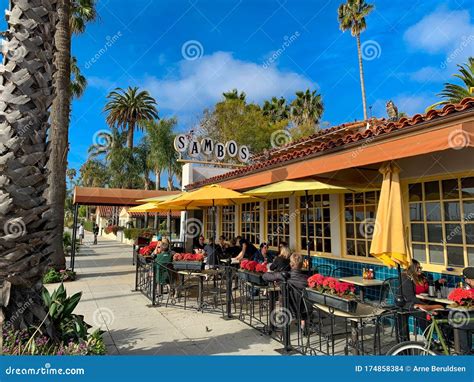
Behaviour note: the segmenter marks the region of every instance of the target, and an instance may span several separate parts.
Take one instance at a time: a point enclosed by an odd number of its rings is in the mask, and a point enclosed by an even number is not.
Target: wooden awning
[[[101,206],[99,205],[122,206],[133,206],[143,204],[137,200],[155,197],[180,194],[180,191],[145,190],[133,189],[95,188],[97,187],[75,187],[73,197],[73,204]]]

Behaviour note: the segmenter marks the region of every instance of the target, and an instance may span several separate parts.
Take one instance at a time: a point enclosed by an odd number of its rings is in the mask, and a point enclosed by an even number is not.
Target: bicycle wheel
[[[389,350],[386,355],[398,356],[409,355],[429,355],[433,356],[438,355],[435,351],[426,348],[426,344],[424,342],[410,341],[406,341],[396,345]]]

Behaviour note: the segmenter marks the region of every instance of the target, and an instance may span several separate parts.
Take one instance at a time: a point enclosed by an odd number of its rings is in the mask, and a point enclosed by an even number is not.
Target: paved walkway
[[[184,310],[172,307],[149,307],[149,300],[139,292],[133,292],[135,279],[135,269],[132,265],[131,246],[99,237],[98,245],[90,245],[92,236],[86,234],[85,242],[76,258],[76,270],[79,277],[77,281],[65,284],[68,294],[82,291],[83,295],[76,312],[84,315],[87,322],[106,331],[104,335],[109,354],[166,355],[209,355],[220,354],[277,355],[275,349],[282,348],[280,344],[237,320],[225,321],[217,314],[197,312],[193,309]],[[50,289],[58,287],[53,284]]]

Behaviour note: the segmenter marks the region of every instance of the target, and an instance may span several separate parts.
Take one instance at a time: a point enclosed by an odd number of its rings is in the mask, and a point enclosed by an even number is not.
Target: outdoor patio
[[[132,264],[131,246],[100,237],[97,245],[92,245],[92,235],[87,233],[76,259],[77,281],[65,284],[68,294],[82,291],[83,295],[76,312],[85,316],[86,322],[105,331],[104,336],[109,355],[125,354],[148,355],[214,355],[218,354],[279,355],[275,350],[283,347],[280,343],[262,334],[238,320],[224,321],[221,315],[198,312],[194,309],[185,310],[173,307],[150,307],[148,299],[139,292],[133,292],[135,280],[135,268]],[[57,288],[57,284],[50,284],[49,290]]]

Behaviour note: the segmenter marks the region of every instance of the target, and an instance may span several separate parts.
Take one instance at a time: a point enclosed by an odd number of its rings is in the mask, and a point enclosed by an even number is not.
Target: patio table
[[[339,281],[349,283],[351,283],[359,287],[359,294],[361,301],[364,301],[364,289],[367,287],[380,287],[382,286],[384,282],[383,280],[371,279],[365,279],[361,276],[353,276],[351,277],[344,277],[339,279]]]
[[[313,306],[322,311],[329,314],[339,317],[344,318],[350,321],[351,331],[351,339],[353,350],[353,355],[359,355],[359,332],[358,334],[359,323],[363,319],[374,317],[383,313],[385,309],[375,307],[371,305],[358,302],[356,312],[352,313],[344,311],[339,310],[322,304],[318,304],[314,303]]]
[[[427,301],[434,302],[444,305],[450,305],[454,302],[446,298],[443,298],[433,297],[426,294],[418,294],[415,296],[419,299]]]
[[[198,306],[197,311],[203,311],[204,307],[204,281],[210,277],[215,276],[223,272],[216,269],[206,269],[199,272],[191,271],[186,271],[184,270],[178,271],[178,274],[182,276],[183,280],[185,276],[192,277],[196,277],[199,279],[198,290]]]

